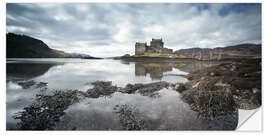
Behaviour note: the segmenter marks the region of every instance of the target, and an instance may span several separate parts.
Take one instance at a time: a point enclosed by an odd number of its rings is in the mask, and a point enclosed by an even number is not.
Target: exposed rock
[[[230,63],[226,63],[211,67],[201,70],[190,73],[187,77],[189,80],[188,85],[194,86],[189,89],[195,90],[204,91],[210,92],[208,91],[220,91],[221,93],[225,91],[230,92],[233,96],[233,98],[238,107],[242,109],[253,109],[258,108],[261,104],[261,59],[245,59],[241,60],[236,60]]]
[[[46,82],[38,82],[40,83],[36,84],[36,88],[42,88],[47,86],[49,84]]]
[[[226,83],[228,82],[224,82],[222,81],[227,80],[223,77],[209,77],[205,76],[207,77],[202,77],[201,79],[188,82],[187,84],[194,86],[190,89],[197,90],[208,91],[225,90],[230,89],[230,84]]]
[[[191,109],[197,112],[199,112],[199,117],[207,118],[212,120],[220,116],[229,115],[235,113],[236,109],[237,109],[237,105],[234,100],[233,97],[233,96],[230,92],[216,91],[205,91],[191,90],[187,90],[182,93],[182,97],[181,98],[184,102],[188,103]]]
[[[166,82],[165,82],[161,81],[163,82],[158,82],[146,84],[137,84],[131,85],[133,84],[127,84],[125,88],[122,88],[121,87],[120,92],[124,93],[128,93],[130,94],[136,92],[137,92],[145,96],[149,96],[153,94],[155,92],[161,90],[161,89],[170,87],[170,83]]]
[[[36,82],[32,80],[29,81],[19,82],[18,85],[22,86],[23,89],[27,89],[36,84]]]
[[[118,89],[118,87],[116,86],[112,86],[112,82],[111,81],[107,82],[103,81],[95,81],[97,82],[93,82],[92,85],[95,87],[91,89],[89,89],[87,90],[86,95],[88,97],[97,98],[101,96],[108,96],[117,91]]]
[[[51,95],[37,95],[36,98],[36,102],[27,107],[24,108],[22,112],[17,113],[14,117],[14,119],[19,119],[20,121],[17,125],[19,130],[50,130],[54,128],[55,123],[59,121],[59,119],[63,114],[64,116],[64,110],[70,105],[74,103],[79,102],[79,98],[78,97],[79,91],[74,90],[74,91],[69,90],[67,91],[56,91]]]
[[[133,84],[127,84],[125,88],[121,88],[120,91],[121,92],[130,94],[133,93],[139,89],[143,88],[145,86],[142,84],[137,84],[131,85]]]
[[[181,83],[177,83],[176,85],[176,89],[175,87],[176,91],[177,91],[181,93],[186,90],[187,90],[187,86],[185,84]]]
[[[33,88],[43,88],[47,86],[49,84],[45,82],[41,82],[37,83],[36,81],[32,80],[29,81],[24,81],[18,82],[18,86],[19,85],[24,89],[28,89],[34,86],[36,86]]]
[[[120,122],[124,130],[142,130],[147,129],[146,123],[145,122],[139,112],[135,107],[131,106],[124,104],[126,105],[120,105],[115,106],[116,113],[117,113],[120,120]]]
[[[243,109],[248,110],[255,109],[261,106],[262,103],[261,98],[261,89],[255,88],[254,87],[251,91],[249,90],[238,90],[233,92],[233,96],[235,101],[238,106],[239,109]]]
[[[232,93],[224,91],[207,91],[191,90],[187,90],[182,93],[181,99],[188,104],[192,110],[198,112],[198,119],[200,119],[202,127],[200,127],[204,130],[235,130],[238,124],[238,112],[237,108],[238,106],[234,100]]]

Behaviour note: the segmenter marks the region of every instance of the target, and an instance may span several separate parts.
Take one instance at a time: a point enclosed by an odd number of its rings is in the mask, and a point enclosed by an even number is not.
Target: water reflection
[[[78,91],[65,91],[67,92],[61,91],[55,91],[52,95],[48,95],[38,94],[36,96],[35,102],[33,103],[29,106],[24,107],[24,111],[16,113],[17,114],[12,117],[15,119],[17,119],[21,121],[17,123],[17,127],[21,130],[52,130],[55,125],[55,122],[59,121],[59,118],[63,115],[64,115],[63,111],[67,109],[70,105],[74,103],[79,102],[78,93]]]
[[[121,130],[125,129],[166,130],[234,130],[237,126],[238,120],[241,116],[238,112],[238,108],[245,109],[254,109],[259,107],[258,99],[260,95],[251,93],[241,94],[241,92],[233,94],[243,95],[240,99],[232,101],[232,96],[225,93],[221,95],[214,93],[184,93],[179,93],[169,87],[162,88],[141,87],[141,85],[126,85],[129,83],[133,84],[138,83],[149,83],[165,81],[172,83],[179,82],[183,83],[187,80],[181,76],[193,71],[218,64],[217,62],[192,62],[192,61],[157,63],[159,62],[127,62],[108,60],[86,60],[80,63],[68,62],[64,64],[46,63],[11,63],[7,64],[7,104],[7,129],[17,129],[16,125],[19,123],[21,128],[65,130]],[[98,80],[101,81],[113,81],[101,87],[92,88],[96,84],[88,84]],[[41,86],[47,86],[49,95],[46,92],[42,98],[34,96],[42,94],[40,90]],[[19,84],[23,81],[17,79],[22,78],[24,82],[30,82],[30,84],[36,83],[28,87]],[[118,87],[126,87],[130,87],[130,92],[124,92]],[[23,115],[16,115],[14,120],[14,114],[23,111],[24,116],[30,117],[19,117]],[[78,89],[75,94],[66,89]],[[62,89],[56,93],[55,89]],[[31,110],[36,110],[34,114]],[[47,83],[40,83],[45,81]]]
[[[135,75],[138,76],[147,76],[145,75],[150,74],[151,79],[154,80],[161,80],[163,76],[164,71],[165,72],[172,71],[172,70],[174,66],[172,63],[167,64],[155,63],[148,63],[136,62],[135,65]]]
[[[225,63],[225,61],[221,62],[222,61],[195,61],[192,60],[188,61],[184,61],[180,63],[184,64],[182,66],[177,68],[178,69],[182,71],[190,73],[195,71],[200,70],[213,66],[223,63]]]
[[[167,75],[168,76],[177,76],[185,75],[185,71],[187,73],[213,66],[219,64],[220,64],[220,62],[206,61],[183,61],[181,62],[139,62],[134,62],[135,64],[135,75],[138,76],[147,76],[147,74],[149,74],[152,80],[162,80],[163,77]],[[181,71],[183,71],[182,74],[177,73],[179,74],[169,73],[173,71],[173,69],[177,69]],[[130,63],[126,61],[122,61],[122,63],[128,64]],[[167,72],[170,74],[165,74]]]
[[[197,113],[191,110],[178,98],[179,94],[175,91],[168,89],[164,89],[159,91],[160,97],[154,99],[147,96],[143,96],[139,93],[131,94],[116,92],[110,97],[88,98],[80,102],[70,106],[65,112],[65,115],[61,119],[56,125],[56,130],[70,130],[74,129],[81,130],[136,130],[140,129],[147,130],[181,130],[198,129],[202,129],[201,120],[196,117]]]
[[[19,85],[16,82],[10,81],[7,83],[6,102],[7,104],[6,109],[7,125],[7,129],[17,129],[16,124],[20,121],[13,118],[14,114],[15,114],[21,111],[25,107],[31,104],[35,101],[35,95],[39,93],[43,93],[38,89],[36,89],[32,87],[27,89],[27,91],[26,91]]]
[[[62,65],[64,64],[58,63],[24,63],[8,63],[7,66],[7,80],[16,80],[14,79],[28,80],[36,77],[41,76],[48,72],[50,68],[54,67],[52,66]]]
[[[22,120],[18,124],[20,129],[29,130],[43,130],[47,129],[62,130],[233,130],[237,127],[238,121],[238,111],[231,95],[225,93],[221,93],[190,91],[189,90],[181,94],[171,89],[163,89],[157,92],[160,96],[157,98],[151,98],[138,93],[130,94],[118,92],[114,92],[110,97],[105,96],[97,98],[78,98],[81,92],[77,91],[57,91],[50,95],[38,95],[35,102],[29,106],[25,107],[23,112],[22,112],[14,118]]]

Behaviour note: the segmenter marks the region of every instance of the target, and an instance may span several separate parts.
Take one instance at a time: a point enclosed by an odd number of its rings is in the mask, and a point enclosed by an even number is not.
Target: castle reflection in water
[[[138,76],[147,76],[147,74],[149,74],[152,80],[161,80],[163,77],[165,72],[169,72],[174,70],[172,69],[177,69],[184,72],[188,73],[193,72],[197,70],[203,69],[218,64],[217,62],[207,62],[199,61],[201,62],[195,61],[197,62],[165,62],[167,63],[161,62],[163,63],[155,62],[151,63],[147,62],[135,62],[135,75]]]
[[[135,63],[135,75],[138,76],[147,76],[145,75],[150,74],[151,79],[154,80],[161,80],[163,76],[163,73],[166,72],[171,71],[173,70],[173,66],[167,65],[168,64],[164,65],[166,64],[163,65],[158,63]]]

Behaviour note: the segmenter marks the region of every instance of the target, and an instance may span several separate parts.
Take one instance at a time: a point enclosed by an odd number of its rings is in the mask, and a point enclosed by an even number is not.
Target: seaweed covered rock
[[[230,114],[235,113],[236,109],[237,111],[237,106],[234,100],[233,101],[233,96],[230,92],[212,91],[201,91],[191,90],[187,90],[182,93],[181,99],[185,102],[189,104],[190,108],[194,111],[199,112],[199,116],[201,117],[213,119],[219,116],[221,116]]]
[[[161,90],[161,89],[170,87],[171,84],[167,82],[165,82],[161,81],[163,82],[159,82],[144,84],[127,84],[125,88],[120,89],[120,92],[124,93],[128,93],[130,94],[136,92],[137,92],[145,96],[149,96],[153,94],[155,92]]]
[[[34,86],[36,87],[34,88],[44,88],[49,84],[46,82],[41,82],[37,83],[36,81],[32,80],[27,80],[29,81],[24,81],[18,82],[18,86],[19,85],[24,89],[28,89]]]
[[[114,109],[115,109],[120,121],[121,127],[122,125],[123,130],[143,130],[147,129],[146,123],[145,122],[139,112],[135,107],[129,105],[123,104],[125,105],[116,105]]]
[[[187,90],[182,93],[181,99],[188,104],[193,111],[198,112],[197,118],[201,121],[202,129],[205,130],[232,130],[236,129],[238,122],[238,114],[237,105],[234,100],[233,96],[230,92],[222,91],[205,91],[191,90]]]
[[[195,90],[204,91],[229,91],[232,93],[234,101],[238,106],[238,108],[245,109],[253,109],[258,108],[261,104],[261,59],[245,59],[241,60],[235,60],[230,63],[225,63],[190,73],[187,77],[189,80],[188,85],[193,86],[189,89]]]
[[[236,103],[239,109],[250,110],[255,109],[261,106],[262,103],[261,99],[262,93],[261,95],[261,90],[256,88],[254,88],[250,91],[251,90],[239,90],[233,91],[233,96]]]
[[[64,113],[64,109],[65,111],[67,109],[69,105],[79,102],[79,91],[67,90],[69,91],[56,91],[51,95],[36,95],[36,102],[24,108],[22,112],[17,113],[14,117],[15,119],[19,119],[20,121],[17,126],[18,126],[18,129],[25,130],[48,130],[53,129],[54,126],[56,122],[58,122],[60,117],[65,114]]]
[[[136,91],[145,87],[144,84],[143,84],[137,83],[139,84],[127,84],[125,88],[121,88],[120,91],[121,92],[130,94],[136,92]]]
[[[87,97],[96,98],[100,97],[101,96],[108,96],[117,91],[118,89],[118,87],[117,86],[113,86],[111,81],[105,82],[107,81],[97,81],[92,83],[91,83],[94,87],[90,89],[87,90],[86,95]]]
[[[188,85],[181,83],[177,83],[175,84],[171,84],[175,87],[174,88],[177,92],[181,93],[189,88]]]
[[[227,90],[229,89],[230,90],[235,88],[232,88],[230,84],[229,85],[227,81],[228,79],[222,76],[223,77],[211,77],[205,76],[207,77],[203,77],[198,80],[191,81],[186,84],[188,84],[192,87],[189,88],[193,90],[210,91],[218,91]]]
[[[40,83],[36,84],[36,88],[43,88],[49,85],[48,84],[47,82],[38,82]]]
[[[36,84],[36,82],[32,80],[28,81],[19,82],[18,85],[20,85],[23,89],[27,89],[31,87]]]

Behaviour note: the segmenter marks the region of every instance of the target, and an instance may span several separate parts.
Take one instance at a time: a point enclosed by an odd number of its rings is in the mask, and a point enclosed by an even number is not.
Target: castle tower
[[[153,39],[152,37],[152,41],[150,43],[150,47],[155,48],[163,48],[164,46],[164,41],[163,43],[162,38],[160,39]]]
[[[135,55],[139,55],[143,54],[146,50],[147,46],[147,43],[142,43],[136,42],[135,47]]]

